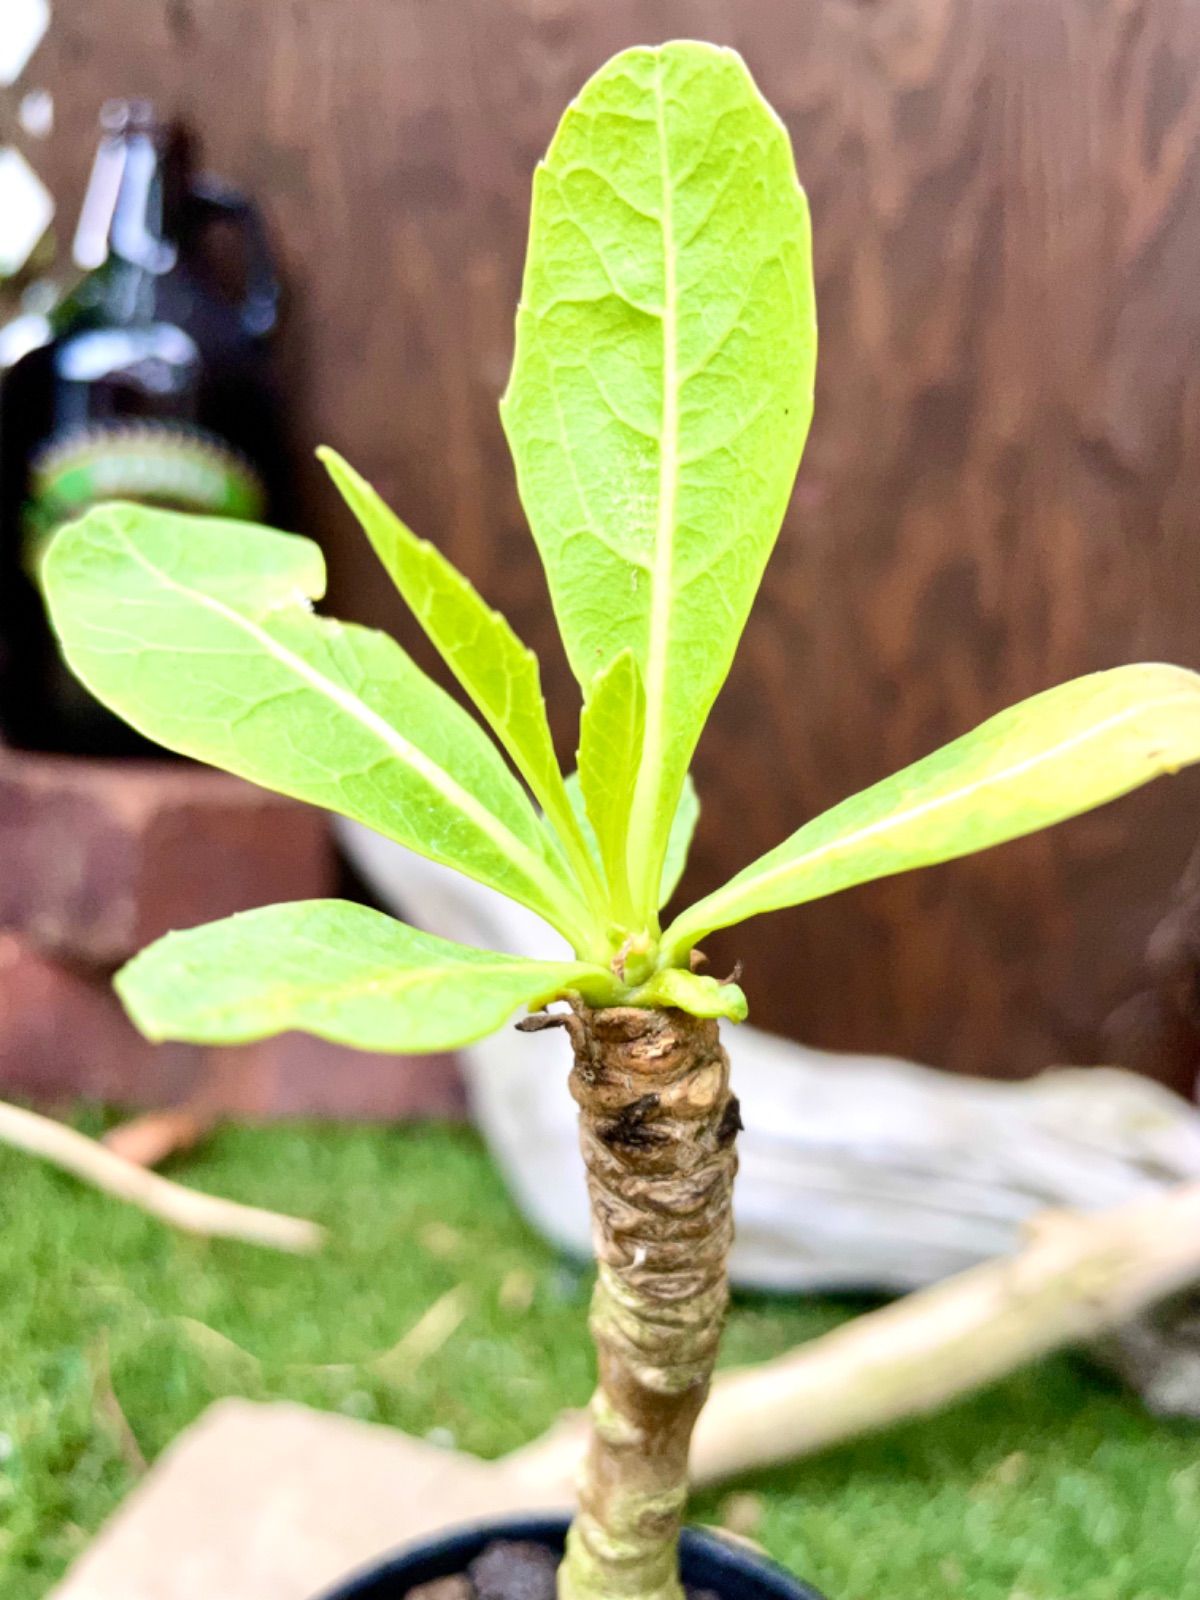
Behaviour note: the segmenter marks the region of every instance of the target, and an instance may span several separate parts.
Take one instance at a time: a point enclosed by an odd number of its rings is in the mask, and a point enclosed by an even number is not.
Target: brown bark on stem
[[[732,1235],[731,1197],[736,1165],[737,1102],[729,1091],[729,1060],[719,1042],[716,1022],[672,1010],[591,1009],[579,1004],[570,1023],[575,1055],[570,1088],[580,1108],[581,1140],[590,1194],[598,1278],[589,1321],[598,1352],[599,1382],[590,1407],[591,1439],[580,1482],[579,1507],[559,1577],[560,1600],[680,1600],[676,1547],[686,1501],[688,1452],[692,1430],[707,1393],[728,1299],[727,1264]]]

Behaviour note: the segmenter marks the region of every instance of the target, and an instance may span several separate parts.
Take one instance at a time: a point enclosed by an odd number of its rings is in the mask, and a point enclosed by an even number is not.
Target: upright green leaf
[[[692,839],[699,815],[699,799],[690,773],[686,778],[669,834],[658,898],[659,907],[665,905],[674,894],[686,865]],[[591,821],[587,814],[578,771],[565,778],[568,795],[594,860],[600,862],[599,849]]]
[[[430,543],[417,537],[387,505],[371,485],[334,451],[323,446],[317,452],[414,616],[499,739],[553,824],[585,889],[598,889],[597,878],[565,789],[546,714],[538,661],[500,613],[489,607],[465,577]]]
[[[585,963],[534,961],[463,946],[406,926],[375,910],[347,902],[321,900],[271,906],[183,932],[168,934],[135,957],[117,976],[117,989],[137,1027],[152,1040],[173,1039],[211,1045],[241,1043],[295,1028],[361,1049],[414,1052],[455,1049],[497,1029],[518,1006],[538,1006],[568,991],[586,990],[598,1004],[610,1000],[617,986],[611,973]]]
[[[674,895],[686,866],[694,833],[699,817],[699,798],[690,773],[685,780],[668,838],[659,893],[659,907],[666,905]]]
[[[626,647],[634,652],[646,688],[646,729],[630,839],[632,887],[651,921],[668,832],[696,740],[727,671],[789,496],[811,414],[816,342],[808,216],[786,133],[734,52],[686,42],[624,52],[593,77],[567,112],[534,181],[531,231],[510,385],[501,406],[525,508],[540,550],[571,665],[584,687]]]
[[[111,504],[57,534],[44,563],[44,581],[52,618],[70,666],[97,697],[153,740],[274,789],[345,814],[433,859],[447,863],[537,910],[581,946],[590,938],[588,918],[561,874],[555,853],[527,797],[481,729],[385,635],[313,615],[310,602],[324,591],[324,569],[319,549],[308,540],[249,525]]]
[[[632,915],[627,858],[630,818],[645,725],[645,697],[638,667],[631,650],[622,651],[594,680],[586,698],[581,719],[578,770],[582,794],[619,920]]]
[[[824,813],[681,915],[664,936],[664,945],[678,961],[707,933],[762,912],[823,897],[859,883],[972,853],[1066,819],[1121,795],[1159,775],[1200,760],[1200,675],[1170,665],[1146,664],[1118,668],[1074,680],[1009,708],[951,744]]]

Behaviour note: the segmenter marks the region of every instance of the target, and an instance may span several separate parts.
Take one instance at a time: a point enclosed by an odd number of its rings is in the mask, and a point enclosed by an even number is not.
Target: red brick
[[[44,951],[102,966],[114,966],[169,929],[191,926],[260,904],[325,895],[334,880],[334,858],[327,816],[317,810],[274,795],[231,776],[182,762],[92,760],[2,751],[0,767],[0,929],[19,932]]]
[[[189,1096],[206,1068],[204,1049],[180,1044],[153,1046],[141,1037],[127,1020],[107,978],[49,957],[18,936],[0,933],[0,1097],[28,1099],[52,1106],[81,1098],[119,1103],[168,1104]]]
[[[452,1057],[409,1057],[354,1051],[301,1034],[288,1034],[247,1046],[213,1049],[179,1044],[151,1045],[136,1032],[124,1013],[107,977],[48,956],[18,936],[0,933],[0,1098],[21,1098],[53,1107],[84,1098],[126,1107],[153,1107],[189,1103],[222,1116],[256,1119],[288,1117],[397,1121],[426,1117],[462,1117],[465,1105],[462,1086]]]
[[[299,1033],[289,1033],[249,1046],[231,1048],[221,1053],[222,1110],[245,1117],[301,1117],[364,1121],[403,1121],[427,1118],[463,1119],[466,1111],[465,1091],[452,1056],[405,1056],[356,1051]]]

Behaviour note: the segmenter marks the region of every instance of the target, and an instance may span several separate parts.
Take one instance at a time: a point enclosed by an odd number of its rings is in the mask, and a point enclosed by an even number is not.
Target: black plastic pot
[[[452,1529],[391,1556],[350,1578],[322,1600],[401,1600],[410,1588],[437,1579],[462,1573],[487,1545],[497,1540],[528,1541],[545,1545],[561,1555],[568,1525],[567,1517],[547,1517],[527,1520],[513,1519]],[[713,1591],[722,1600],[824,1600],[820,1593],[771,1561],[744,1547],[699,1530],[685,1529],[681,1545],[681,1568],[685,1586]]]

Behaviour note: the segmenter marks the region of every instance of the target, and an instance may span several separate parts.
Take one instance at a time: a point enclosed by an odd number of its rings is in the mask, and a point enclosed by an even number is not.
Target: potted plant
[[[101,507],[58,534],[43,567],[48,602],[69,665],[103,701],[159,743],[343,814],[514,898],[567,936],[574,958],[540,961],[456,945],[354,904],[325,901],[276,906],[164,938],[136,957],[116,979],[129,1013],[150,1038],[233,1044],[297,1027],[357,1047],[403,1051],[453,1050],[531,1009],[520,1027],[568,1029],[599,1265],[590,1323],[599,1361],[590,1449],[557,1583],[564,1600],[678,1600],[689,1439],[708,1386],[725,1311],[738,1112],[717,1023],[747,1014],[739,984],[703,974],[699,948],[710,932],[874,878],[976,851],[1075,814],[1200,757],[1200,677],[1167,665],[1122,666],[1045,691],[816,819],[669,922],[659,916],[680,874],[697,810],[687,771],[708,712],[725,678],[788,499],[810,419],[816,351],[809,222],[787,135],[734,52],[681,41],[620,54],[592,78],[566,113],[537,174],[512,376],[501,407],[524,501],[582,701],[577,773],[564,780],[552,745],[534,656],[435,548],[415,537],[345,462],[326,450],[324,460],[396,585],[495,739],[386,636],[313,613],[325,579],[319,548],[300,536],[127,505]],[[786,1575],[685,1543],[684,1578],[722,1592],[784,1593]],[[345,1593],[394,1594],[467,1563],[485,1536],[477,1534],[380,1570]],[[563,1530],[539,1525],[531,1536],[552,1546]]]

